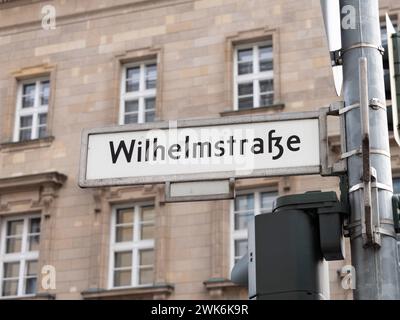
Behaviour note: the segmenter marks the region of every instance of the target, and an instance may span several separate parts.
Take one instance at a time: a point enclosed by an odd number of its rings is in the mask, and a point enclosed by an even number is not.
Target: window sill
[[[23,296],[5,297],[1,297],[0,300],[55,300],[55,295],[54,295],[46,293],[42,294],[30,295]]]
[[[122,289],[112,289],[108,290],[102,289],[92,289],[85,291],[81,293],[83,299],[88,300],[103,300],[126,299],[152,299],[159,300],[166,299],[174,290],[174,286],[170,284],[157,284],[152,286],[146,287],[142,287]]]
[[[211,296],[215,297],[219,297],[223,295],[223,291],[227,289],[240,289],[241,287],[235,284],[229,280],[228,279],[218,278],[212,278],[208,280],[203,282],[203,283],[205,287],[208,291],[210,295]]]
[[[49,136],[44,138],[38,139],[19,142],[13,142],[1,143],[0,146],[0,150],[4,152],[15,152],[28,149],[32,149],[48,147],[51,145],[55,138],[53,136]]]
[[[256,114],[260,113],[264,113],[280,111],[285,108],[285,104],[281,103],[277,103],[279,104],[275,104],[267,106],[257,108],[238,110],[229,110],[219,113],[223,117],[228,116]]]

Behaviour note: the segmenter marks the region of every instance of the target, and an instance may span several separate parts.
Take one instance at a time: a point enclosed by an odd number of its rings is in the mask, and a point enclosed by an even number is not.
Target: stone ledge
[[[29,301],[34,300],[55,300],[56,298],[56,296],[52,294],[46,293],[39,293],[35,295],[16,297],[9,297],[11,298],[4,297],[0,298],[0,301],[5,300],[25,300]]]
[[[239,288],[239,286],[230,281],[230,280],[222,278],[212,278],[210,279],[203,282],[203,283],[208,290],[216,289],[231,288]]]
[[[104,289],[90,289],[86,291],[81,292],[83,299],[88,300],[96,300],[119,299],[155,299],[153,300],[162,299],[166,299],[174,290],[174,285],[170,284],[157,284],[152,286],[146,287],[141,287],[122,289],[112,289],[108,290]]]
[[[244,115],[253,114],[264,113],[280,111],[284,109],[286,104],[280,103],[276,104],[257,108],[246,109],[240,110],[228,110],[220,113],[221,117],[230,116]]]
[[[35,174],[29,175],[23,175],[19,176],[11,177],[0,178],[0,191],[8,190],[12,189],[25,188],[23,189],[31,188],[47,186],[54,188],[58,188],[62,186],[65,182],[67,180],[67,176],[58,172],[46,172],[44,173]]]
[[[5,152],[15,152],[30,149],[32,149],[48,147],[51,145],[55,138],[53,136],[49,136],[44,138],[32,140],[23,141],[19,142],[13,142],[1,143],[0,146],[0,151]]]

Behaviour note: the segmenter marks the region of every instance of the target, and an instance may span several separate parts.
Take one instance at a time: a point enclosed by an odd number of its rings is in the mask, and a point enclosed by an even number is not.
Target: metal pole
[[[393,225],[393,217],[391,205],[392,191],[392,180],[388,128],[385,107],[385,96],[382,55],[379,49],[381,45],[379,9],[378,0],[340,0],[340,6],[342,13],[342,55],[344,75],[344,99],[347,106],[365,104],[365,91],[368,95],[369,113],[369,139],[365,139],[366,127],[362,126],[361,107],[356,107],[345,114],[346,130],[347,152],[358,150],[369,150],[370,154],[361,156],[357,152],[348,158],[348,172],[350,191],[349,197],[351,209],[350,226],[352,263],[356,270],[356,289],[354,293],[354,299],[400,299],[398,255]],[[360,91],[360,60],[364,56],[367,63],[361,75],[368,69],[368,90]],[[371,206],[369,210],[364,194],[369,190],[368,180],[371,186]],[[366,160],[370,163],[372,168],[365,170]],[[371,176],[365,177],[366,170]],[[365,143],[369,140],[368,147]]]

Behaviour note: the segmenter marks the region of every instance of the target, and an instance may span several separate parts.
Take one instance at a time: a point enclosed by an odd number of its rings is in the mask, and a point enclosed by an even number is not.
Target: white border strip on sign
[[[181,120],[173,121],[177,129],[227,125],[264,123],[282,121],[319,119],[320,147],[320,165],[303,167],[270,169],[254,170],[251,175],[236,177],[241,179],[248,178],[252,178],[301,175],[308,175],[326,173],[328,169],[327,158],[328,160],[327,135],[327,123],[326,119],[329,108],[323,108],[318,111],[295,113],[283,113],[271,115],[234,116],[221,118],[211,119]],[[79,184],[81,188],[112,186],[141,185],[146,184],[154,184],[170,182],[211,181],[235,178],[236,176],[235,172],[219,172],[206,174],[202,173],[198,174],[151,176],[127,178],[96,179],[90,180],[86,180],[89,135],[108,134],[154,130],[166,130],[170,129],[171,121],[159,122],[108,127],[83,130],[81,142],[81,156],[80,161]]]

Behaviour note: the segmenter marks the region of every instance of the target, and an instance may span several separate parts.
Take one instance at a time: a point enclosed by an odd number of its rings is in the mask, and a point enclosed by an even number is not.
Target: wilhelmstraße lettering
[[[172,160],[205,158],[229,156],[244,155],[251,153],[255,155],[266,154],[272,154],[272,160],[279,160],[285,152],[285,148],[291,152],[295,152],[300,151],[301,140],[299,136],[295,135],[290,136],[285,142],[282,136],[276,136],[276,130],[271,130],[266,133],[266,138],[261,137],[252,139],[252,142],[247,139],[236,139],[232,135],[226,140],[221,140],[214,143],[203,141],[191,141],[190,136],[185,136],[185,141],[179,144],[177,143],[167,146],[160,144],[157,138],[141,140],[134,139],[126,143],[123,139],[119,143],[109,142],[112,162],[115,164],[121,159],[125,159],[128,163],[135,162],[144,162],[164,160],[168,157]]]

